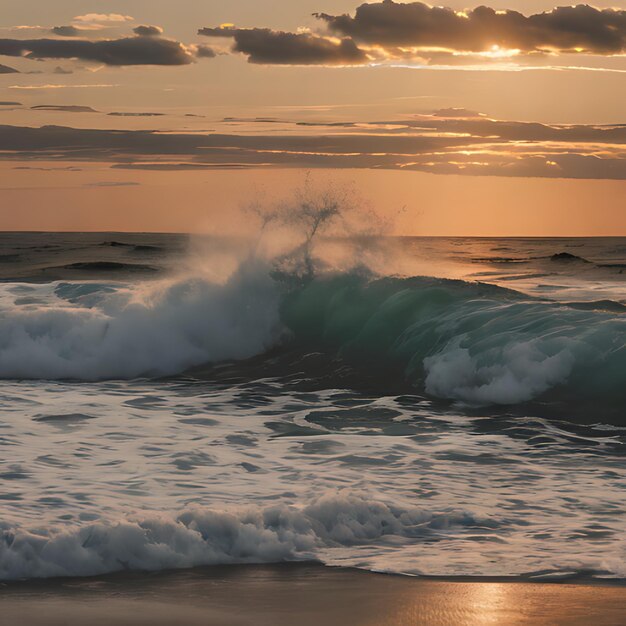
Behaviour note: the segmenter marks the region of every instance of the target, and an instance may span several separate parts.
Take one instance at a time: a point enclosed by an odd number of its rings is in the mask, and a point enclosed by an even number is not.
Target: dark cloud
[[[65,25],[61,26],[56,26],[49,30],[51,33],[58,36],[67,37],[71,38],[80,36],[84,33],[84,29],[80,29],[74,26],[70,25]]]
[[[184,65],[193,62],[193,57],[180,42],[167,39],[151,37],[130,37],[121,39],[92,41],[81,39],[68,40],[48,39],[20,40],[16,39],[0,39],[0,55],[19,57],[24,56],[31,59],[79,59],[83,61],[101,63],[113,66],[138,65]]]
[[[123,117],[151,117],[164,116],[164,113],[156,112],[111,112],[107,114],[110,116]]]
[[[111,166],[114,169],[152,171],[191,171],[204,170],[227,169],[248,169],[255,166],[253,165],[236,164],[186,163],[124,163]]]
[[[578,50],[599,55],[617,54],[626,51],[626,11],[617,9],[597,9],[588,5],[564,6],[542,13],[526,16],[516,11],[500,11],[484,6],[462,13],[441,7],[432,7],[421,2],[399,3],[389,0],[365,4],[358,7],[354,15],[331,15],[323,13],[314,14],[326,23],[332,33],[352,38],[356,42],[388,48],[396,47],[441,48],[471,52],[489,51],[493,46],[529,52],[547,50],[566,52]]]
[[[151,25],[139,25],[132,30],[136,35],[144,37],[159,36],[164,33],[162,27]]]
[[[53,71],[54,74],[61,75],[68,75],[73,74],[72,70],[57,66]]]
[[[262,28],[241,29],[237,28],[219,27],[221,28],[203,28],[198,31],[200,35],[211,37],[230,37],[234,39],[233,50],[247,55],[249,63],[275,65],[358,65],[367,63],[369,57],[350,39],[344,39],[338,42],[333,40],[308,33],[291,33]]]
[[[8,66],[0,64],[0,74],[8,74],[19,73],[18,70]]]
[[[82,169],[74,166],[56,167],[44,167],[22,166],[17,166],[12,169],[17,170],[21,170],[44,171],[69,171],[76,172],[83,171]]]
[[[47,111],[65,112],[78,113],[97,113],[97,111],[91,107],[87,106],[79,105],[38,105],[30,107],[32,110]]]
[[[196,47],[196,56],[200,58],[213,58],[216,56],[216,52],[208,46],[201,45]]]
[[[272,151],[288,153],[324,153],[340,155],[372,152],[412,154],[467,145],[467,137],[447,137],[415,135],[384,136],[352,135],[279,135],[263,136],[259,135],[163,133],[147,131],[136,131],[79,129],[56,126],[44,126],[40,128],[30,128],[4,125],[0,127],[0,143],[5,154],[10,151],[34,153],[37,158],[46,158],[46,151],[69,158],[76,156],[90,159],[123,160],[126,156],[177,155],[200,157],[212,150],[223,152],[229,149],[242,154],[246,151]],[[483,143],[492,139],[475,138],[474,143]]]
[[[0,101],[0,106],[22,106],[22,104],[21,102],[13,101]]]

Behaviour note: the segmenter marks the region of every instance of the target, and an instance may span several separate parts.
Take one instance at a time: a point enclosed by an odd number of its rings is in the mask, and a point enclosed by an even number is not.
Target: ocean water
[[[183,568],[215,564],[318,560],[328,564],[415,575],[472,576],[520,576],[556,580],[573,576],[626,578],[626,239],[469,239],[381,238],[364,242],[325,241],[314,276],[296,277],[277,265],[277,255],[254,253],[242,241],[174,235],[3,233],[0,239],[0,580]]]

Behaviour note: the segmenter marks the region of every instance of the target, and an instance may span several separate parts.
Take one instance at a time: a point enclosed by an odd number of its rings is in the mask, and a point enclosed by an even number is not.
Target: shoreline
[[[88,623],[97,626],[101,624],[163,626],[176,623],[195,625],[313,626],[322,623],[326,626],[406,626],[418,624],[441,626],[464,624],[555,624],[609,626],[620,624],[626,611],[626,580],[572,578],[558,581],[532,580],[521,578],[463,578],[414,577],[327,566],[315,563],[286,563],[275,565],[232,565],[149,573],[121,573],[89,578],[41,579],[3,583],[0,587],[0,611],[7,623],[18,623],[22,626],[71,626]]]

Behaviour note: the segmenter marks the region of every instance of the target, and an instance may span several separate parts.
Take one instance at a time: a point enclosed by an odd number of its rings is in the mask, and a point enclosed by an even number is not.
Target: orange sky
[[[246,54],[231,51],[231,39],[199,37],[197,30],[229,22],[248,29],[266,27],[291,33],[310,32],[314,45],[335,46],[337,33],[326,33],[311,12],[354,15],[359,2],[336,1],[243,0],[237,3],[147,0],[128,2],[83,2],[64,0],[42,6],[37,0],[24,0],[5,9],[0,30],[0,64],[18,72],[0,73],[0,103],[0,118],[8,132],[0,135],[0,230],[122,230],[161,231],[234,230],[245,228],[239,209],[261,189],[279,196],[301,182],[308,170],[315,179],[351,184],[382,214],[392,217],[398,234],[495,236],[502,235],[626,235],[626,135],[618,125],[623,122],[623,104],[626,100],[626,55],[591,44],[586,53],[552,52],[548,55],[524,52],[501,60],[453,52],[424,66],[425,50],[411,52],[412,57],[376,59],[377,48],[357,37],[355,45],[368,52],[369,60],[354,67],[327,67],[323,61],[304,67],[298,64],[246,63]],[[163,38],[182,43],[184,65],[111,65],[90,59],[46,57],[39,61],[3,53],[3,42],[27,41],[36,49],[42,39],[102,41],[137,37],[132,30],[142,24],[163,27]],[[39,128],[47,125],[81,129],[161,131],[147,152],[136,133],[128,136],[128,145],[110,147],[111,136],[60,136],[55,146]],[[516,9],[525,14],[553,9],[553,2],[529,1],[489,2],[494,9]],[[190,151],[167,143],[167,133],[200,138]],[[13,128],[37,128],[31,149]],[[56,26],[73,26],[80,35],[65,38],[51,31]],[[197,58],[198,45],[211,47],[215,58]],[[200,144],[215,133],[226,138],[217,146]],[[547,42],[564,39],[548,22]],[[461,11],[468,3],[448,1],[446,5]],[[626,11],[626,2],[611,2],[611,8]],[[78,111],[75,106],[92,108],[95,112]],[[464,64],[451,69],[450,59]],[[161,170],[145,169],[156,162]]]
[[[423,173],[358,170],[339,171],[323,170],[313,174],[316,181],[344,182],[359,189],[359,193],[382,213],[393,218],[393,231],[399,234],[479,236],[612,236],[626,234],[626,185],[621,181],[588,181],[449,176],[443,177]],[[50,172],[39,180],[43,187],[29,188],[30,175],[17,177],[16,183],[26,180],[24,186],[3,191],[3,206],[11,208],[2,214],[3,228],[9,230],[78,230],[185,232],[245,232],[246,226],[240,210],[261,189],[269,195],[276,189],[290,189],[303,183],[304,174],[296,170],[255,171],[214,172],[142,173],[143,185],[124,187],[84,187],[82,181],[102,177],[103,172]],[[120,177],[130,181],[137,177],[129,173]]]

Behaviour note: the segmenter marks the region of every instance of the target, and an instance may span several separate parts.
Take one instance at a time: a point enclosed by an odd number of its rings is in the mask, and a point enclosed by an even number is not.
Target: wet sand
[[[30,581],[5,584],[0,589],[0,624],[27,626],[140,625],[161,626],[177,624],[211,626],[420,626],[535,625],[616,626],[626,623],[626,586],[592,582],[540,583],[507,579],[451,580],[384,575],[355,570],[330,568],[314,564],[269,566],[232,566],[150,574],[122,574],[96,578]]]

